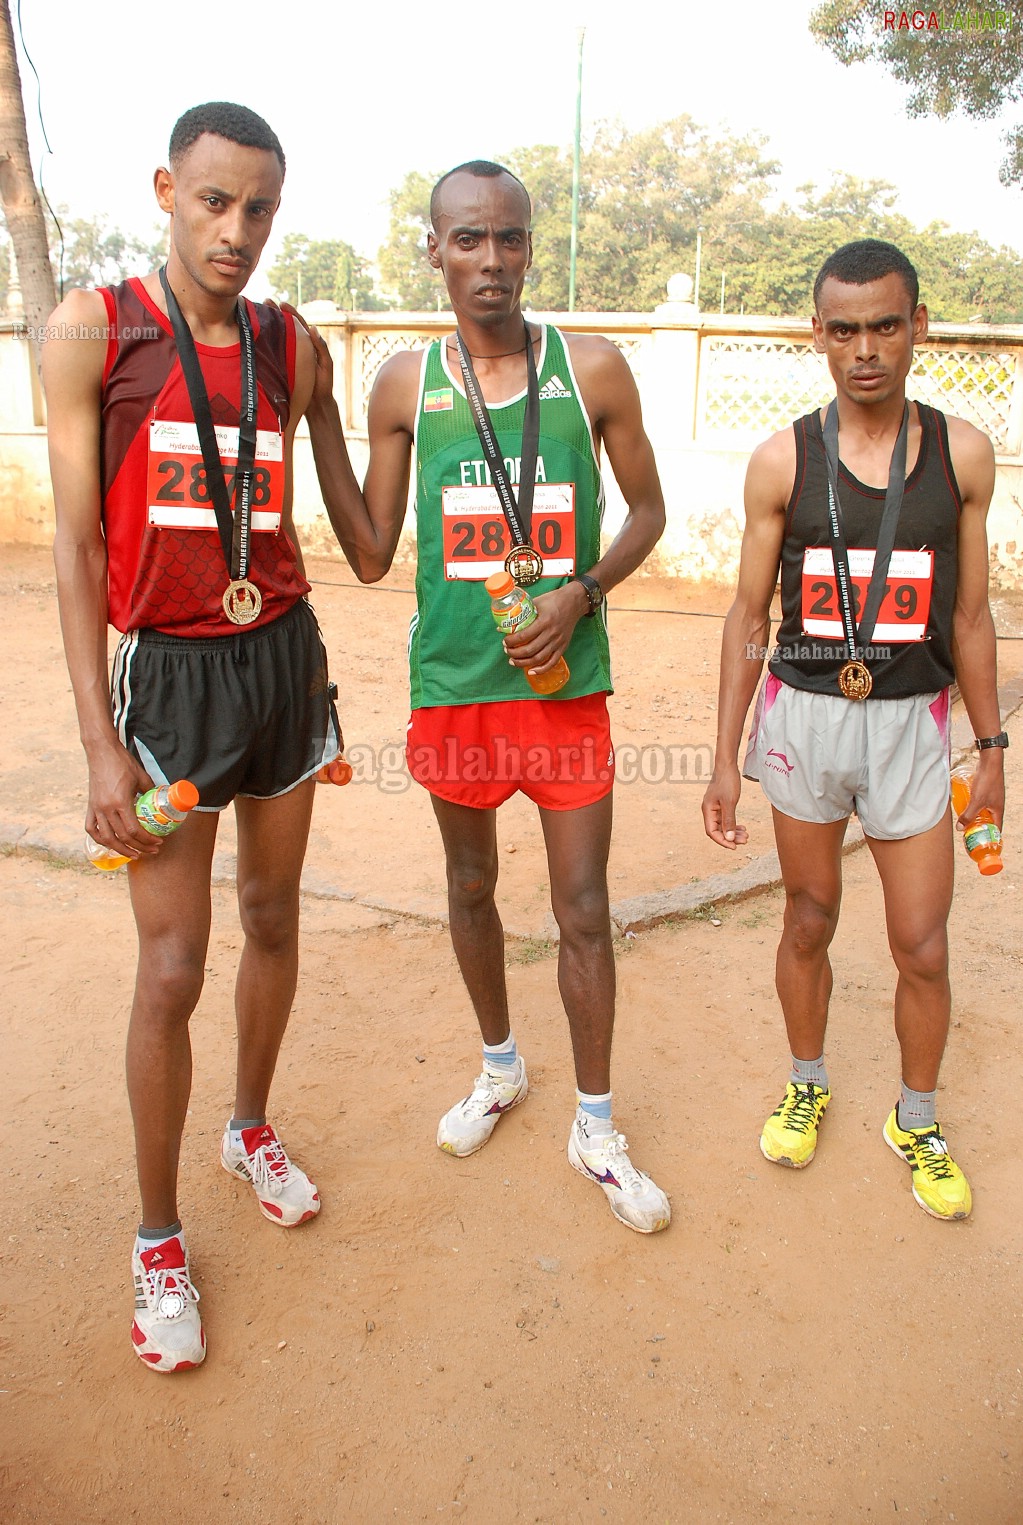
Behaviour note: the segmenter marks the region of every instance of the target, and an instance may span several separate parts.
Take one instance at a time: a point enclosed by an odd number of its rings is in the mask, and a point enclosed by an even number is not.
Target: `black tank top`
[[[952,466],[944,414],[917,402],[921,431],[919,455],[906,483],[886,595],[866,659],[874,680],[870,698],[894,698],[939,691],[953,682],[952,621],[956,597],[958,521],[963,504]],[[788,509],[781,561],[782,618],[769,668],[777,677],[795,688],[839,695],[837,674],[846,657],[831,554],[828,507],[828,478],[820,415],[816,410],[794,422],[797,461],[794,486]],[[859,482],[840,461],[839,476],[843,521],[854,580],[857,575],[855,548],[875,548],[885,492]]]

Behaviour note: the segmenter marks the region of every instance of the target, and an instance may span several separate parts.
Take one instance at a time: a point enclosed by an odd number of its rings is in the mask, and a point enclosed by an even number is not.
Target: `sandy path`
[[[295,1157],[315,1174],[325,1205],[320,1218],[291,1235],[274,1229],[218,1167],[217,1148],[232,1089],[231,989],[239,936],[230,894],[218,890],[207,986],[193,1024],[196,1071],[183,1163],[183,1195],[211,1353],[200,1371],[164,1380],[145,1371],[130,1353],[128,1255],[137,1209],[121,1050],[135,954],[125,884],[22,856],[0,859],[6,1105],[1,1126],[7,1185],[0,1408],[3,1516],[13,1522],[153,1520],[310,1525],[447,1518],[568,1525],[572,1522],[946,1521],[1016,1525],[1023,1516],[1020,1398],[1022,1197],[1014,1125],[1023,1064],[1018,1037],[1023,930],[1011,833],[1007,872],[987,882],[962,858],[952,919],[955,1005],[942,1118],[976,1194],[969,1224],[937,1225],[912,1203],[907,1172],[879,1138],[898,1074],[880,893],[866,852],[848,858],[829,1055],[835,1094],[814,1166],[798,1174],[767,1166],[755,1141],[784,1079],[784,1040],[771,980],[782,903],[775,893],[622,943],[615,1110],[641,1164],[671,1192],[675,1220],[669,1232],[647,1240],[614,1223],[599,1193],[570,1170],[563,1152],[572,1103],[567,1030],[556,999],[555,964],[534,941],[511,948],[509,980],[533,1090],[478,1157],[457,1163],[433,1147],[437,1116],[468,1086],[477,1061],[471,1021],[444,931],[401,917],[315,897],[305,903],[300,991],[278,1076],[274,1114]],[[56,661],[43,572],[9,623],[42,676],[19,691],[17,763],[2,814],[21,798],[64,802],[81,781],[74,734],[54,733]],[[637,852],[658,872],[668,851],[704,852],[688,814],[698,795],[677,786],[646,833],[620,833],[618,857],[631,884]],[[534,843],[521,835],[509,895],[544,880]],[[1009,779],[1018,800],[1023,730],[1014,721]],[[14,744],[12,719],[0,740],[6,777]]]

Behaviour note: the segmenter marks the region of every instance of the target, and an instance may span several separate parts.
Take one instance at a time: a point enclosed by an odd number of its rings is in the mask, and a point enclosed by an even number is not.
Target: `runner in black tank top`
[[[932,1217],[965,1218],[973,1205],[969,1185],[950,1155],[935,1116],[935,1093],[950,1011],[946,926],[953,884],[953,840],[948,799],[948,684],[957,680],[976,735],[990,743],[980,751],[972,808],[988,806],[1001,823],[1004,794],[993,624],[988,603],[986,517],[995,478],[992,444],[971,425],[905,399],[905,383],[928,322],[912,264],[890,244],[864,239],[841,248],[825,262],[815,285],[814,338],[837,388],[837,457],[827,462],[821,414],[809,414],[759,447],[751,460],[746,483],[746,518],[738,590],[723,631],[716,768],[703,805],[707,835],[730,850],[749,838],[735,817],[741,785],[737,757],[745,719],[767,654],[771,603],[780,571],[783,622],[757,709],[744,772],[759,779],[771,803],[786,898],[785,924],[777,955],[777,984],[793,1060],[785,1096],[764,1126],[760,1150],[771,1161],[799,1169],[811,1162],[831,1093],[823,1052],[832,979],[828,951],[839,917],[843,841],[849,814],[857,813],[881,876],[890,946],[898,972],[895,1013],[902,1058],[902,1091],[882,1130],[885,1142],[911,1166],[914,1198]],[[890,561],[877,552],[882,518],[896,525]],[[856,624],[879,596],[873,630]],[[846,1170],[859,1178],[859,1151]]]
[[[957,580],[958,523],[962,504],[949,456],[947,424],[943,413],[914,402],[920,425],[918,456],[907,477],[895,548],[923,553],[929,566],[917,568],[926,575],[901,581],[890,575],[889,623],[903,639],[887,643],[878,635],[873,642],[891,653],[871,661],[872,698],[893,698],[943,689],[953,681],[952,626]],[[817,410],[795,422],[796,476],[781,554],[781,621],[769,670],[796,688],[838,695],[837,673],[842,663],[841,622],[833,578],[809,575],[804,590],[804,561],[807,548],[820,548],[829,561],[828,481],[820,414]],[[843,464],[840,468],[841,501],[848,546],[874,549],[885,491],[862,484]],[[837,639],[828,640],[819,628],[812,632],[804,627],[804,610],[811,624],[831,627]],[[820,647],[834,647],[834,655],[821,654]]]

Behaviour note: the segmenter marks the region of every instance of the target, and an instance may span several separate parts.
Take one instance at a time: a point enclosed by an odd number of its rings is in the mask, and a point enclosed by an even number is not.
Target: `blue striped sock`
[[[587,1135],[592,1138],[608,1136],[612,1131],[612,1092],[597,1094],[583,1093],[577,1089],[577,1102],[578,1112],[585,1120]]]
[[[514,1034],[510,1032],[508,1038],[502,1043],[498,1045],[483,1045],[483,1053],[484,1065],[487,1070],[513,1068],[517,1062],[518,1052]]]

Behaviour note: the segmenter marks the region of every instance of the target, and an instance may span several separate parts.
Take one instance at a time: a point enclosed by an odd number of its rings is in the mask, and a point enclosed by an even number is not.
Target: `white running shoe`
[[[273,1222],[286,1227],[296,1226],[314,1217],[321,1210],[317,1189],[304,1172],[291,1162],[271,1125],[264,1125],[242,1130],[243,1147],[232,1146],[229,1125],[225,1128],[221,1156],[222,1167],[229,1173],[254,1187],[263,1216]]]
[[[131,1334],[136,1355],[155,1371],[164,1373],[190,1369],[201,1364],[206,1356],[205,1338],[198,1309],[199,1294],[189,1278],[188,1256],[181,1237],[176,1234],[162,1243],[136,1245],[131,1256],[136,1308]]]
[[[666,1194],[644,1173],[636,1169],[628,1158],[626,1138],[618,1132],[590,1137],[583,1122],[577,1117],[573,1122],[568,1144],[568,1159],[573,1168],[600,1185],[616,1218],[628,1226],[642,1233],[653,1233],[666,1228],[670,1221],[670,1206]]]
[[[484,1069],[476,1079],[471,1094],[448,1111],[440,1121],[437,1137],[438,1146],[444,1151],[458,1157],[468,1156],[480,1149],[488,1140],[501,1116],[524,1099],[528,1089],[524,1060],[519,1055],[514,1066],[504,1068],[503,1073]]]

